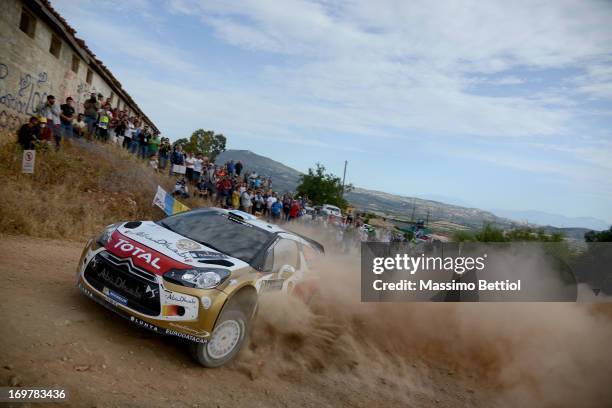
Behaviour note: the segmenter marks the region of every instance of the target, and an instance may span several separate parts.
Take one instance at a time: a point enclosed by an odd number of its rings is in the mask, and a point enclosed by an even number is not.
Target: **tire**
[[[249,328],[248,319],[242,311],[233,309],[223,310],[219,318],[211,335],[211,339],[206,344],[198,343],[194,343],[192,351],[196,360],[205,367],[210,368],[220,367],[232,359],[240,350],[246,339]]]

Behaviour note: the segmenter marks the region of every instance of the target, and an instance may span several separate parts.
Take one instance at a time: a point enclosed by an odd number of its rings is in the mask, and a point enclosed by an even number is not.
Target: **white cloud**
[[[520,2],[387,2],[353,1],[336,3],[290,0],[280,7],[275,0],[239,2],[197,1],[169,2],[172,10],[197,16],[214,29],[217,36],[230,44],[252,50],[260,50],[286,56],[292,63],[273,66],[266,71],[266,79],[276,87],[290,90],[292,98],[299,97],[301,103],[313,104],[329,103],[341,120],[327,124],[346,132],[348,123],[354,132],[368,132],[386,125],[397,129],[470,134],[481,136],[517,136],[552,135],[566,133],[573,117],[568,101],[560,105],[547,98],[508,96],[490,97],[469,93],[470,75],[498,73],[525,66],[540,69],[565,67],[592,69],[597,62],[612,50],[612,32],[606,23],[612,20],[612,6],[599,2],[584,1]],[[610,85],[589,81],[573,91],[608,95]],[[511,74],[490,81],[490,85],[521,85],[526,80]]]

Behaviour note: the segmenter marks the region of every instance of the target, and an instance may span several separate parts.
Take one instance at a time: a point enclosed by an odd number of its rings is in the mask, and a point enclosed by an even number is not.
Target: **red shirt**
[[[289,217],[297,217],[299,209],[299,205],[298,203],[294,201],[291,207],[289,215],[291,216]]]

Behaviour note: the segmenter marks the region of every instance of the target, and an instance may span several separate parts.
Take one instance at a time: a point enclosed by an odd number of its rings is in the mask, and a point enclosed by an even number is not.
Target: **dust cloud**
[[[294,297],[271,294],[261,298],[259,312],[249,346],[242,354],[241,363],[255,376],[277,376],[302,378],[309,375],[341,376],[370,387],[383,382],[397,391],[399,401],[411,404],[410,396],[419,393],[434,396],[440,391],[440,372],[451,375],[453,381],[475,384],[481,394],[486,395],[486,406],[611,406],[612,390],[609,386],[612,375],[612,355],[609,351],[612,338],[612,307],[608,304],[593,305],[562,303],[360,303],[360,260],[357,254],[337,254],[332,250],[315,264],[320,291],[308,306]],[[308,229],[301,232],[326,243],[326,235]]]

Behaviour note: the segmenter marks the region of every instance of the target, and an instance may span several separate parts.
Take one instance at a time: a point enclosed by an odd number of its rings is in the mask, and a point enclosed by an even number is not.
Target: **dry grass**
[[[0,233],[21,234],[40,237],[82,240],[100,231],[104,226],[114,222],[141,219],[161,219],[164,215],[161,210],[151,205],[158,184],[170,191],[174,182],[172,178],[154,172],[144,163],[134,158],[123,150],[112,146],[78,141],[65,143],[59,153],[47,148],[37,151],[35,174],[21,174],[22,152],[15,142],[15,136],[4,132],[0,138]],[[184,203],[189,206],[194,207],[204,204],[192,198]]]

